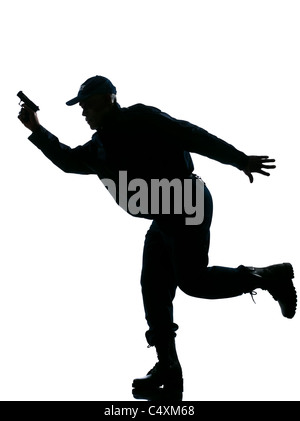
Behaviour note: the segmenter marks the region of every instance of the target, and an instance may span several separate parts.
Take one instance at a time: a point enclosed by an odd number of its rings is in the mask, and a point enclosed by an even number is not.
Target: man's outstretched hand
[[[263,170],[266,169],[268,170],[273,169],[277,167],[274,165],[267,165],[270,163],[275,162],[275,159],[271,159],[270,160],[268,156],[249,156],[247,167],[242,171],[249,177],[250,183],[252,183],[254,179],[252,173],[254,173],[255,172],[269,177],[270,173]]]

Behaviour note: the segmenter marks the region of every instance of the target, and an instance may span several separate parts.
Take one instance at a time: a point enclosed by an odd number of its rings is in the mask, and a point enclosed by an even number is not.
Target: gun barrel
[[[17,94],[17,95],[23,103],[27,105],[31,110],[35,112],[39,111],[39,107],[33,102],[21,91],[20,90]]]

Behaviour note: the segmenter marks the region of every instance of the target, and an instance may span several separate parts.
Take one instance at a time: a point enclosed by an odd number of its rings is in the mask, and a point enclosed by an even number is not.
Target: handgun
[[[20,103],[19,104],[23,103],[33,111],[35,112],[39,111],[39,107],[33,102],[21,91],[20,90],[17,94],[17,95],[20,99]]]
[[[24,104],[34,112],[35,112],[39,111],[39,107],[33,102],[21,91],[20,90],[17,94],[17,95],[20,99],[20,105]],[[23,106],[22,111],[23,117],[23,121],[25,122],[29,121],[29,112]]]

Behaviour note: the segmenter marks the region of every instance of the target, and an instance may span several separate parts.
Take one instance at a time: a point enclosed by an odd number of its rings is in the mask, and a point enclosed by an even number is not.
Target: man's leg
[[[279,303],[284,316],[291,318],[295,314],[296,306],[296,293],[291,280],[293,276],[293,270],[290,264],[276,265],[262,269],[240,266],[236,268],[229,268],[217,266],[208,267],[208,255],[212,214],[212,200],[208,190],[205,186],[205,215],[203,223],[198,226],[185,226],[180,219],[165,219],[153,224],[147,235],[145,246],[144,265],[142,276],[142,284],[146,316],[150,328],[146,335],[149,343],[153,346],[158,337],[169,336],[175,336],[176,326],[173,322],[173,310],[172,303],[176,289],[176,284],[187,294],[195,297],[213,299],[234,297],[246,293],[251,293],[258,288],[267,289]],[[162,376],[158,369],[158,377],[155,369],[150,371],[145,379],[135,379],[133,386],[138,387],[144,385],[156,385],[154,380],[158,379],[157,385],[173,382],[172,373],[165,371]],[[163,345],[165,354],[169,346]],[[162,295],[158,298],[155,294],[160,291]],[[163,314],[162,324],[158,323]],[[170,266],[170,260],[173,266],[173,272]]]
[[[185,258],[182,262],[179,256],[183,257],[185,252],[180,244],[184,243],[184,236],[180,236],[173,247],[174,251],[174,265],[176,268],[177,278],[177,282],[180,289],[187,294],[198,298],[215,299],[228,298],[235,297],[247,293],[252,294],[254,290],[259,289],[268,291],[272,296],[279,303],[283,316],[287,318],[293,318],[295,314],[297,305],[297,296],[295,288],[292,281],[294,274],[292,265],[289,263],[278,264],[263,268],[246,267],[242,265],[236,268],[218,267],[220,266],[207,267],[203,266],[195,267],[194,262],[198,260],[194,252],[187,257],[185,253]]]
[[[282,312],[285,317],[291,318],[295,315],[297,301],[296,292],[291,279],[293,278],[293,267],[289,264],[282,264],[260,269],[246,267],[241,265],[236,268],[232,268],[217,266],[208,267],[209,230],[212,212],[212,203],[210,193],[205,186],[205,217],[203,223],[198,226],[175,225],[170,229],[161,228],[164,233],[164,238],[169,247],[176,277],[177,284],[181,290],[191,296],[202,298],[214,299],[235,297],[245,293],[252,293],[255,289],[260,288],[269,291],[273,298],[279,302]]]
[[[146,235],[143,256],[143,263],[141,277],[141,284],[145,315],[149,328],[145,335],[150,346],[152,346],[162,337],[168,336],[172,337],[176,336],[175,332],[178,328],[173,319],[173,300],[175,296],[177,286],[175,280],[172,263],[165,244],[160,229],[154,221]]]
[[[173,300],[175,296],[177,286],[175,280],[172,263],[165,243],[161,232],[156,222],[153,222],[146,236],[145,241],[143,257],[143,264],[141,278],[141,283],[145,314],[149,329],[146,333],[146,337],[150,346],[155,346],[158,358],[158,363],[148,373],[145,377],[134,379],[133,386],[136,389],[151,389],[164,385],[165,389],[182,392],[183,383],[181,367],[177,355],[175,344],[176,331],[178,327],[173,320]]]

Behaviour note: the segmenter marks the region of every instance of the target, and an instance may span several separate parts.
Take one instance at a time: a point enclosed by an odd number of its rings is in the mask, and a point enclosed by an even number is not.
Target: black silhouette
[[[119,171],[126,171],[129,180],[142,179],[148,182],[152,179],[192,179],[196,188],[197,177],[193,174],[194,168],[190,151],[235,167],[241,171],[253,182],[253,172],[268,176],[275,160],[265,156],[248,156],[231,145],[191,123],[175,119],[155,108],[139,104],[126,108],[121,108],[116,99],[116,89],[107,78],[96,76],[87,80],[80,88],[77,96],[66,104],[71,105],[79,103],[83,110],[82,114],[94,133],[91,140],[82,146],[71,148],[63,143],[41,126],[35,112],[24,104],[19,115],[21,122],[33,132],[28,139],[43,152],[51,161],[65,172],[83,174],[95,174],[100,178],[113,179],[117,186]],[[291,264],[284,263],[263,268],[252,268],[241,265],[237,269],[217,266],[208,267],[208,255],[213,204],[209,189],[204,185],[204,221],[198,225],[186,225],[184,212],[180,214],[136,215],[154,220],[145,238],[141,281],[145,315],[149,327],[146,338],[150,346],[155,346],[159,361],[145,377],[133,379],[134,396],[161,396],[161,386],[164,392],[181,399],[183,387],[182,371],[175,347],[175,339],[178,326],[173,319],[173,301],[177,287],[189,295],[200,298],[214,299],[234,297],[246,293],[252,294],[258,288],[268,291],[279,304],[284,317],[291,318],[295,315],[297,296],[292,280],[294,275]]]

